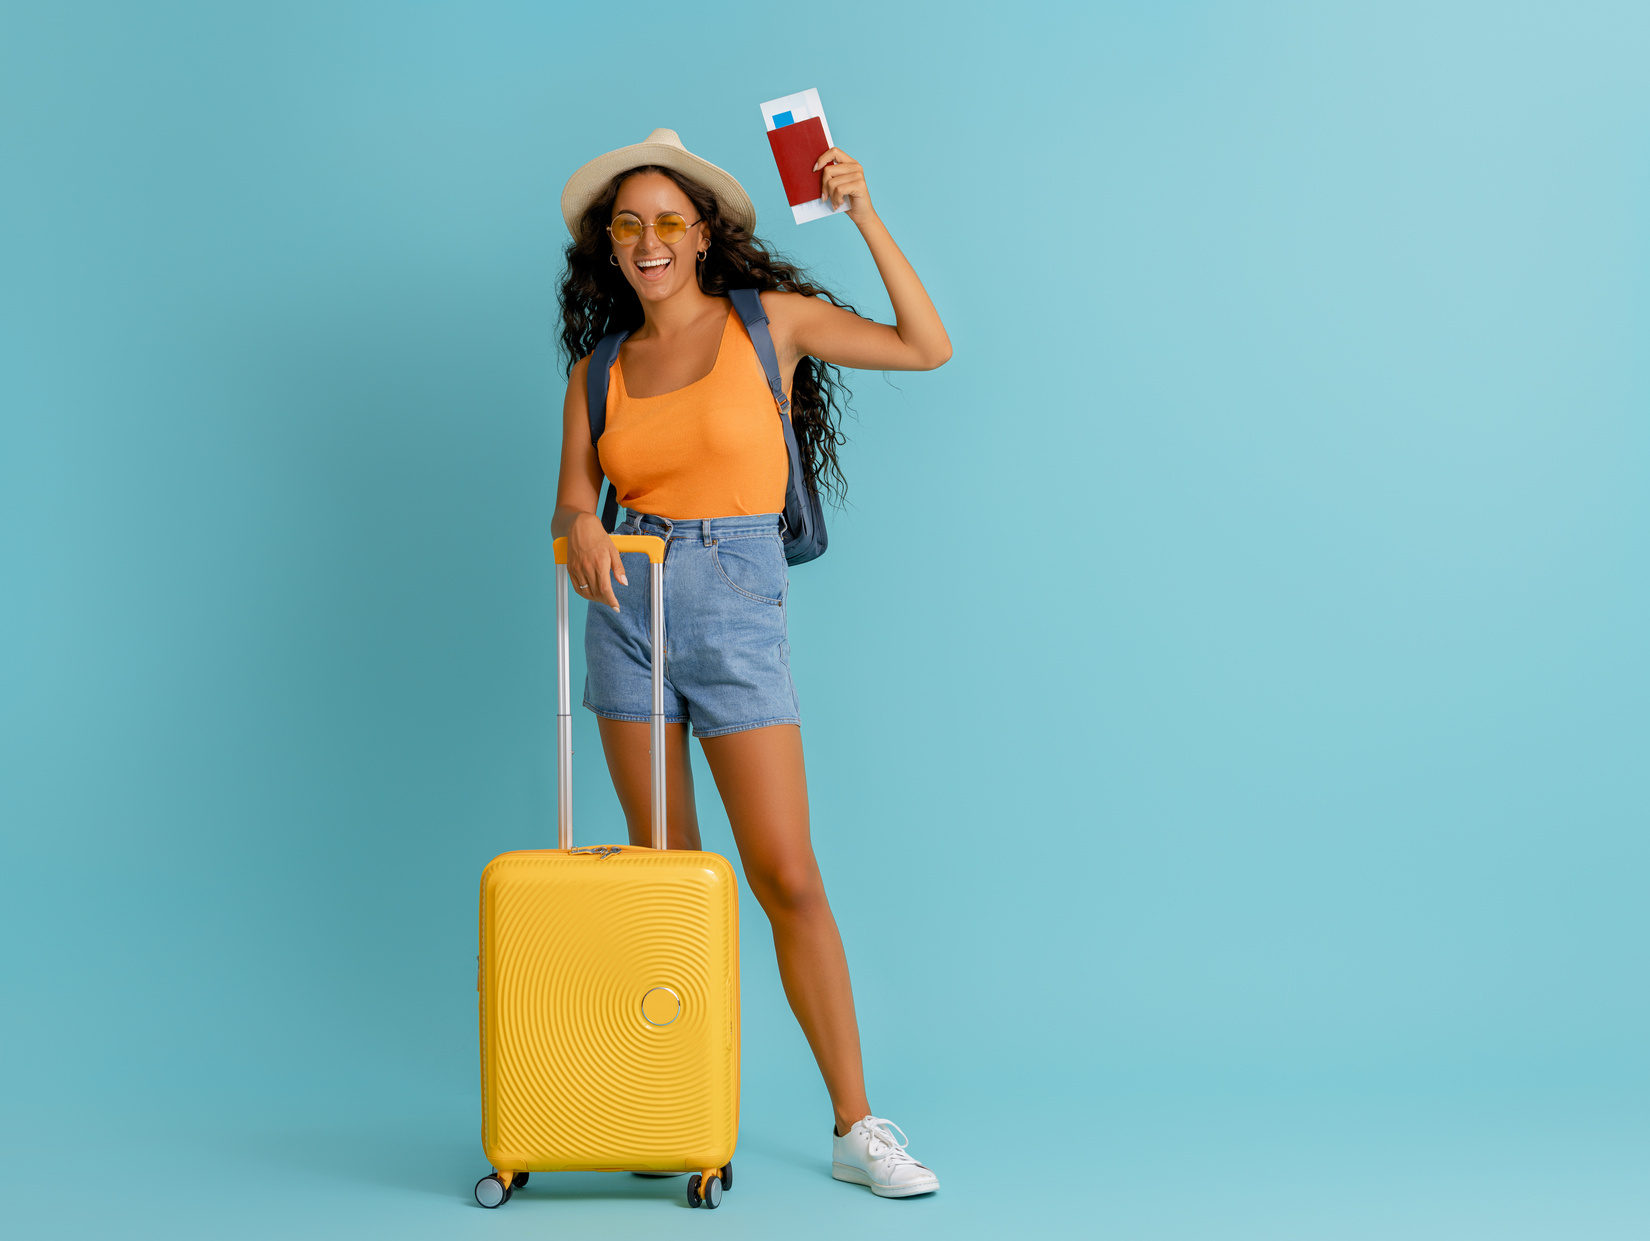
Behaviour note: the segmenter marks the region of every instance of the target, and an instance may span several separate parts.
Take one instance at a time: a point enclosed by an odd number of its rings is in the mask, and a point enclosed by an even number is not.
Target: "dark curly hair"
[[[569,375],[575,362],[591,353],[598,342],[609,332],[641,328],[644,318],[639,298],[609,257],[611,252],[606,231],[622,182],[639,173],[657,172],[671,179],[686,194],[707,226],[710,248],[697,273],[704,293],[724,297],[731,288],[747,288],[820,296],[845,309],[854,310],[829,291],[810,282],[799,268],[772,255],[751,231],[724,217],[715,195],[688,177],[659,166],[642,166],[617,174],[579,221],[578,235],[566,248],[566,272],[561,284],[562,342]],[[847,491],[836,450],[846,441],[839,420],[850,396],[837,367],[805,355],[796,364],[790,399],[791,416],[808,483],[839,504]]]

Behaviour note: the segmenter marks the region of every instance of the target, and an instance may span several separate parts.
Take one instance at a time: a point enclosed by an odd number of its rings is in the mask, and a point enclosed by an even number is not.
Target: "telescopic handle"
[[[663,592],[663,575],[666,543],[655,536],[610,536],[619,551],[647,554],[650,564],[650,583],[652,706],[650,725],[651,813],[651,847],[661,850],[666,848],[665,764],[663,691],[665,642]],[[573,848],[572,811],[572,720],[570,706],[570,649],[568,599],[567,540],[561,537],[554,541],[558,684],[557,738],[558,756],[558,848]]]

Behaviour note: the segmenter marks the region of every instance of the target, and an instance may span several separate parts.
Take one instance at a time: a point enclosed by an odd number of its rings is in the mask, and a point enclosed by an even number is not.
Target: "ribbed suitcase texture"
[[[484,1149],[494,1168],[525,1171],[612,1169],[692,1171],[729,1163],[737,1140],[739,1092],[739,1011],[736,880],[730,863],[717,854],[624,847],[620,852],[547,850],[506,853],[489,864],[482,878],[480,979]]]

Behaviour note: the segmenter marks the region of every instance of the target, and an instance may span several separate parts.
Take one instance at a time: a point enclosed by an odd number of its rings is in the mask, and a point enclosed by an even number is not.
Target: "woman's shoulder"
[[[592,355],[587,355],[574,362],[568,373],[567,394],[566,399],[581,409],[586,407],[589,368]]]
[[[792,316],[801,311],[806,304],[817,299],[799,293],[768,290],[760,291],[760,298],[764,309],[771,316],[777,313],[788,316]]]
[[[819,321],[821,314],[829,312],[830,304],[819,297],[795,292],[761,291],[760,296],[762,304],[777,337],[792,338],[797,332]]]

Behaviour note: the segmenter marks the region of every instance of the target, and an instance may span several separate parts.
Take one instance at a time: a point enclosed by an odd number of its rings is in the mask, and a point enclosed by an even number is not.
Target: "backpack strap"
[[[758,289],[730,289],[728,296],[740,316],[762,365],[771,391],[781,414],[789,428],[789,400],[785,396],[775,348],[768,325],[769,321],[761,302]]]
[[[826,542],[823,518],[816,492],[807,484],[802,457],[779,370],[777,355],[758,289],[730,289],[728,296],[741,317],[763,369],[780,414],[789,467],[789,473],[784,514],[787,559],[789,563],[803,563],[824,553]]]
[[[587,414],[592,445],[597,448],[599,460],[599,440],[605,429],[607,396],[611,369],[617,359],[619,348],[630,333],[622,331],[608,334],[598,343],[590,359],[587,375]],[[604,529],[610,534],[616,527],[619,505],[615,486],[609,478],[601,519]]]

